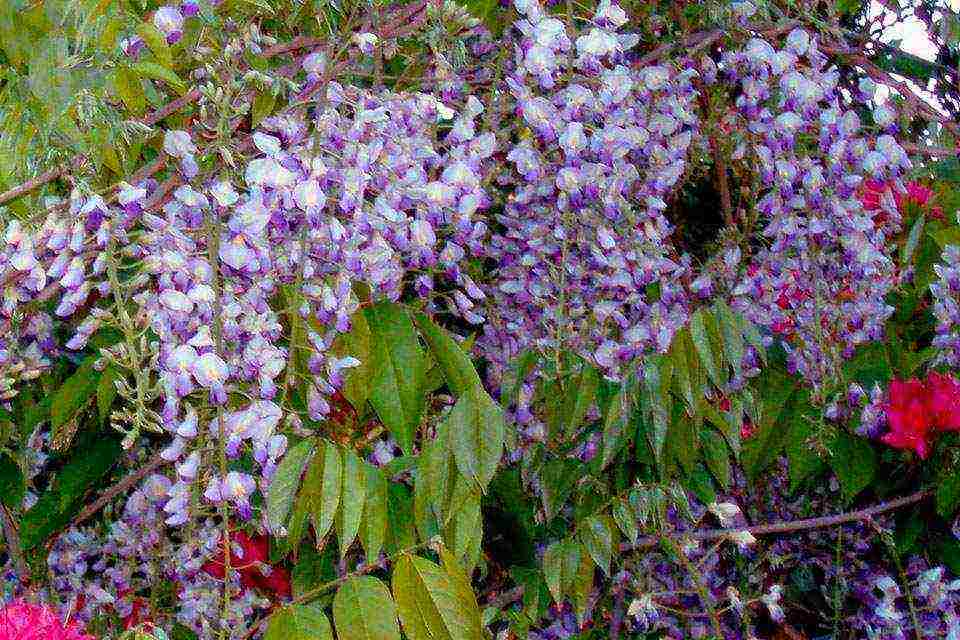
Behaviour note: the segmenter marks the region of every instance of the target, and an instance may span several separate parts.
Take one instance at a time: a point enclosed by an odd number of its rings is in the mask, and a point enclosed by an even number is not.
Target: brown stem
[[[76,526],[87,520],[98,512],[115,498],[124,493],[162,466],[166,461],[157,454],[144,466],[129,474],[105,491],[93,502],[76,515],[69,525]]]
[[[646,536],[639,539],[636,544],[621,544],[621,550],[641,549],[655,546],[662,540],[682,537],[699,541],[718,540],[735,533],[746,531],[755,536],[794,533],[814,529],[867,520],[877,515],[917,503],[930,496],[932,491],[925,489],[911,494],[856,511],[814,518],[764,524],[745,528],[732,528],[695,531],[687,533],[677,532],[659,535]]]
[[[710,142],[713,153],[718,188],[720,193],[720,197],[724,220],[727,227],[733,227],[735,223],[733,208],[730,190],[726,157],[716,136],[711,136]]]
[[[3,534],[7,549],[8,554],[18,575],[20,582],[25,584],[30,581],[30,573],[22,551],[18,529],[9,511],[5,505],[0,505],[0,525],[2,525]]]

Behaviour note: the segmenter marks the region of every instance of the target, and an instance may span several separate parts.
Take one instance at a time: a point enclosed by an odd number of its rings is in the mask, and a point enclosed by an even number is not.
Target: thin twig
[[[126,476],[121,480],[109,488],[97,499],[77,514],[71,522],[69,526],[76,526],[89,519],[119,495],[123,494],[167,462],[157,454],[147,464]]]
[[[5,505],[0,505],[0,524],[2,528],[8,554],[18,575],[20,582],[25,583],[29,581],[30,573],[23,554],[21,546],[18,528],[9,511]]]
[[[764,524],[740,529],[730,528],[685,532],[676,532],[642,537],[634,544],[626,543],[621,546],[621,550],[641,549],[656,546],[662,540],[684,538],[700,541],[716,540],[745,531],[755,536],[793,533],[843,524],[868,520],[874,516],[920,502],[931,495],[931,490],[926,489],[857,511],[813,518]]]

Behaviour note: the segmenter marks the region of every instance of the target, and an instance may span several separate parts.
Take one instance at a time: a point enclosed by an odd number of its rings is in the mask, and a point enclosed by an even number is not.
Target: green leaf
[[[500,393],[500,401],[505,408],[518,402],[520,388],[537,363],[538,355],[535,350],[527,349],[511,360],[503,375]]]
[[[604,420],[604,425],[602,441],[601,469],[610,464],[621,449],[625,440],[629,435],[629,420],[633,407],[631,390],[636,387],[632,375],[624,377],[619,389],[615,392],[609,403]]]
[[[11,509],[18,510],[21,506],[26,489],[25,480],[20,467],[14,459],[8,453],[0,453],[0,503]]]
[[[368,563],[377,560],[386,538],[388,511],[388,481],[379,469],[369,465],[364,465],[366,480],[366,493],[359,533]]]
[[[164,36],[154,25],[147,23],[143,23],[136,31],[144,41],[159,63],[168,67],[172,66],[173,62],[173,58],[171,50]]]
[[[611,560],[618,547],[617,528],[610,516],[596,515],[589,518],[578,526],[578,530],[581,543],[595,563],[605,574],[609,575]]]
[[[312,605],[304,605],[292,604],[283,607],[271,615],[263,640],[334,640],[329,621],[320,607]]]
[[[277,532],[283,527],[294,503],[300,484],[302,474],[315,450],[315,441],[307,438],[288,450],[280,462],[270,485],[266,498],[266,506],[268,523],[271,531]]]
[[[937,513],[943,518],[947,520],[952,519],[957,510],[960,505],[960,475],[954,469],[950,472],[941,474],[937,486],[935,498]]]
[[[91,485],[103,478],[120,458],[122,450],[119,438],[101,435],[91,439],[88,444],[77,445],[75,453],[52,479],[48,488],[39,498],[36,504],[25,513],[20,523],[21,545],[26,551],[35,548],[41,544],[52,534],[67,524],[83,503],[83,497]]]
[[[697,353],[712,382],[718,387],[722,387],[724,383],[720,370],[720,362],[714,353],[707,324],[708,318],[705,309],[698,309],[690,318],[690,335]]]
[[[748,477],[754,481],[779,455],[786,441],[787,431],[781,424],[782,418],[790,415],[790,405],[796,389],[796,384],[792,377],[785,369],[778,367],[768,367],[760,378],[761,420],[754,435],[744,443],[741,459]]]
[[[112,365],[108,365],[101,375],[97,388],[97,402],[100,421],[102,425],[110,415],[110,410],[117,395],[118,391],[115,383],[121,376],[118,370]]]
[[[766,350],[763,343],[763,340],[756,325],[741,314],[735,313],[736,318],[741,332],[748,344],[750,344],[758,354],[761,360],[762,364],[766,365],[767,361]]]
[[[335,556],[331,545],[326,545],[322,551],[318,551],[315,545],[311,543],[300,546],[296,562],[293,567],[291,579],[292,585],[292,594],[294,598],[299,598],[326,583],[334,580],[338,577],[335,566],[336,562]]]
[[[599,388],[599,375],[596,369],[585,363],[575,381],[571,381],[568,386],[563,407],[563,413],[564,433],[569,437],[579,428],[587,412],[596,399],[597,392]]]
[[[333,615],[338,637],[343,639],[358,640],[400,640],[400,632],[397,620],[397,608],[386,586],[378,579],[367,576],[349,578],[338,591],[333,602]]]
[[[465,476],[473,479],[484,489],[495,474],[502,457],[505,426],[502,411],[480,387],[473,387],[460,396],[447,418],[453,452],[458,467]]]
[[[877,465],[876,453],[866,440],[841,431],[833,443],[830,463],[840,482],[842,494],[845,500],[850,501],[871,483],[876,473]]]
[[[950,226],[938,230],[929,234],[941,249],[945,248],[950,245],[960,245],[960,226]]]
[[[640,530],[637,523],[638,515],[628,499],[624,498],[616,501],[613,506],[612,512],[615,521],[627,540],[635,544],[639,537]]]
[[[329,442],[324,442],[322,452],[318,452],[312,462],[304,484],[304,490],[310,492],[311,500],[309,505],[313,524],[318,541],[323,539],[330,530],[339,506],[341,494],[341,484],[342,462],[340,448]]]
[[[663,366],[666,357],[660,355],[648,357],[644,365],[643,378],[641,383],[642,391],[642,404],[648,416],[648,426],[647,435],[651,449],[657,462],[662,461],[670,419],[670,410],[667,404],[670,400],[669,394],[663,389],[665,380],[669,385],[670,375],[664,375]]]
[[[166,66],[152,62],[146,61],[134,63],[133,68],[139,75],[156,80],[162,81],[167,83],[182,95],[187,92],[187,87],[183,80],[173,71]]]
[[[418,312],[415,316],[416,322],[431,352],[436,359],[452,392],[459,397],[474,388],[482,388],[482,383],[470,358],[447,332],[436,324],[426,315]]]
[[[77,414],[90,400],[99,382],[100,374],[93,366],[94,358],[88,358],[77,370],[72,376],[68,378],[52,396],[50,407],[51,429],[53,439],[57,440],[62,427],[75,418]]]
[[[468,596],[463,590],[463,581],[460,577],[452,576],[437,564],[420,557],[403,554],[395,564],[392,580],[392,589],[405,635],[411,640],[482,640],[483,630],[476,601],[471,590]]]
[[[385,426],[393,434],[404,453],[412,455],[414,436],[424,408],[424,390],[426,378],[426,361],[420,346],[415,329],[405,309],[395,303],[383,302],[365,310],[371,333],[371,354],[378,366],[372,378],[370,400]]]
[[[695,388],[694,375],[699,364],[689,332],[685,329],[677,333],[671,346],[670,357],[674,363],[673,370],[678,394],[685,400],[688,411],[691,415],[695,413],[699,398],[699,389]]]
[[[790,492],[796,491],[804,481],[816,474],[823,467],[823,463],[817,450],[807,442],[813,431],[813,425],[807,413],[800,409],[794,409],[789,419],[787,440],[785,446],[789,464]]]
[[[413,500],[410,490],[403,484],[390,482],[388,486],[388,515],[387,520],[389,524],[385,543],[387,554],[393,554],[408,549],[416,543],[416,534],[413,507]]]
[[[583,465],[567,458],[551,459],[543,465],[540,476],[541,496],[544,508],[546,523],[551,522],[572,492],[575,485],[583,473]]]
[[[917,218],[911,228],[907,240],[901,248],[900,257],[900,262],[901,268],[905,268],[912,260],[914,254],[919,244],[924,227],[925,221],[925,214],[921,214]]]
[[[718,310],[718,318],[724,346],[728,361],[735,370],[739,369],[745,353],[745,345],[741,330],[741,323],[726,303],[721,300],[716,303]]]
[[[563,574],[565,554],[567,550],[567,541],[559,541],[550,545],[544,552],[542,563],[542,568],[546,584],[555,602],[559,603],[562,602],[564,593],[563,589],[564,585]]]
[[[372,337],[366,315],[362,312],[358,312],[351,318],[351,331],[338,335],[334,341],[332,351],[336,357],[341,358],[349,356],[354,357],[361,362],[358,366],[345,369],[343,373],[343,385],[341,390],[344,396],[358,412],[362,412],[371,392],[371,381],[375,367],[382,366],[386,363],[373,361],[371,346]]]
[[[263,119],[270,115],[276,105],[277,99],[273,92],[268,89],[258,92],[253,101],[251,109],[251,129],[255,129],[259,126]]]
[[[342,497],[336,520],[336,526],[341,558],[345,557],[347,550],[356,538],[359,531],[360,521],[364,510],[367,482],[365,465],[353,450],[349,450],[344,453],[343,460],[341,483],[341,488]]]
[[[146,108],[146,100],[140,82],[140,78],[131,68],[124,66],[120,66],[115,69],[113,76],[113,83],[116,94],[123,102],[131,113],[138,115],[142,115]]]
[[[730,483],[731,468],[727,446],[722,436],[713,430],[706,429],[701,432],[700,438],[707,467],[711,473],[724,489],[728,488]]]

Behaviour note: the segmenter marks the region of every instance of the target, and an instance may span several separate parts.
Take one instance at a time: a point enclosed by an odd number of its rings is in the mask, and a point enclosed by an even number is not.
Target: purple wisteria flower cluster
[[[517,398],[500,398],[521,439],[506,462],[523,461],[523,484],[545,503],[552,498],[526,445],[547,440],[543,383],[595,367],[594,393],[577,417],[596,427],[615,388],[650,355],[665,353],[699,308],[721,299],[758,327],[765,346],[783,346],[789,371],[817,390],[829,386],[859,345],[884,339],[891,291],[912,276],[894,257],[902,219],[891,194],[869,209],[861,198],[868,179],[902,190],[912,162],[896,139],[896,116],[868,80],[849,93],[813,34],[798,28],[770,42],[755,36],[721,54],[667,57],[644,63],[622,7],[606,0],[576,29],[535,0],[515,0],[518,18],[502,41],[484,33],[470,44],[473,57],[497,68],[462,76],[438,64],[434,92],[379,88],[382,41],[372,32],[357,33],[352,42],[379,77],[367,87],[331,80],[329,52],[316,50],[300,60],[292,107],[260,120],[236,164],[219,161],[229,153],[188,128],[166,130],[155,146],[172,171],[167,183],[149,178],[100,196],[75,192],[37,226],[12,220],[0,237],[0,407],[11,407],[19,386],[48,372],[64,356],[78,362],[101,329],[115,330],[119,343],[96,350],[97,369],[109,368],[124,407],[110,417],[127,447],[154,451],[165,463],[130,494],[107,527],[70,528],[50,548],[45,597],[88,623],[105,614],[133,620],[142,595],[169,581],[177,601],[170,618],[205,639],[246,637],[246,621],[276,604],[229,575],[225,582],[208,571],[231,525],[283,537],[262,506],[289,446],[336,417],[348,372],[365,363],[337,348],[364,307],[400,300],[475,333],[471,347],[493,396],[525,352],[539,357],[517,382]],[[679,554],[659,548],[625,556],[612,579],[624,634],[661,634],[667,638],[753,638],[784,619],[783,593],[795,588],[849,612],[843,623],[870,638],[960,637],[960,585],[946,569],[909,557],[901,576],[891,574],[881,539],[893,522],[887,518],[761,543],[745,532],[702,545],[694,535],[699,529],[795,520],[839,501],[835,482],[794,501],[781,468],[758,495],[736,471],[728,493],[685,514],[672,507],[658,528],[638,519],[639,530],[675,533]],[[679,247],[669,211],[685,181],[715,151],[717,130],[729,135],[730,161],[756,177],[751,196],[703,264]],[[948,246],[931,287],[940,363],[960,367],[960,247]],[[883,390],[853,385],[832,394],[823,414],[834,426],[862,411],[860,434],[875,437],[885,427]],[[398,452],[396,433],[376,434],[356,446],[379,467],[390,466],[403,479],[423,477]],[[166,43],[176,46],[203,3],[186,2],[156,9],[150,23]],[[706,392],[711,409],[761,370],[758,350],[741,343],[728,387]],[[596,467],[598,454],[616,438],[599,432],[547,452]],[[564,604],[529,637],[543,640],[573,637],[581,623]],[[38,476],[53,439],[42,424],[28,438],[27,481]],[[414,420],[418,435],[437,432],[431,422],[456,400],[445,395]],[[730,110],[716,122],[709,104],[715,94],[730,98]],[[146,43],[137,36],[122,43],[133,60]],[[734,3],[741,28],[752,4]],[[471,91],[471,82],[493,85],[487,94]],[[573,519],[574,506],[560,504],[562,517]]]
[[[750,260],[734,291],[736,306],[786,348],[790,368],[816,386],[835,375],[842,360],[851,356],[857,345],[882,338],[885,321],[894,310],[884,299],[898,278],[889,240],[899,229],[900,216],[895,207],[886,208],[884,220],[865,209],[858,195],[866,179],[900,181],[911,167],[907,154],[891,134],[895,129],[885,106],[873,106],[873,123],[863,123],[857,109],[849,105],[839,88],[839,72],[819,49],[816,38],[799,28],[790,33],[782,49],[760,39],[751,39],[741,51],[726,53],[721,61],[722,74],[741,89],[735,103],[747,133],[737,151],[755,164],[763,184],[756,203],[764,245]],[[870,106],[877,87],[865,81],[854,98],[859,105]]]
[[[630,65],[630,50],[637,37],[617,32],[627,20],[621,8],[604,1],[598,8],[592,28],[571,43],[563,22],[545,13],[536,1],[521,3],[515,69],[505,80],[524,131],[507,154],[511,173],[498,176],[498,183],[511,189],[498,222],[500,226],[489,242],[488,253],[497,263],[488,288],[487,321],[479,348],[493,367],[492,378],[498,381],[511,359],[530,348],[551,362],[558,353],[576,353],[615,379],[625,364],[646,353],[666,350],[674,334],[687,320],[686,296],[681,279],[689,269],[689,260],[677,255],[670,242],[672,224],[665,218],[666,199],[685,171],[689,150],[697,135],[695,71],[664,64],[638,69]]]

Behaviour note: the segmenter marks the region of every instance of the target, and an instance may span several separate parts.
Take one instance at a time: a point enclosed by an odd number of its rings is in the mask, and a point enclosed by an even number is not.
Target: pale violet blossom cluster
[[[626,22],[621,8],[609,2],[600,3],[591,27],[572,42],[563,23],[545,12],[536,1],[517,2],[521,18],[516,24],[515,67],[505,80],[524,132],[507,153],[510,193],[485,252],[496,261],[488,287],[484,331],[478,345],[491,366],[491,378],[497,382],[511,361],[527,349],[553,359],[555,352],[575,352],[614,379],[633,358],[668,348],[674,334],[687,320],[688,308],[682,279],[689,270],[689,260],[674,249],[669,238],[674,227],[665,215],[667,198],[682,177],[698,133],[696,71],[665,63],[638,69],[630,65],[628,55],[637,38],[617,31]],[[532,390],[524,388],[516,414],[522,424],[534,419],[525,406]]]

